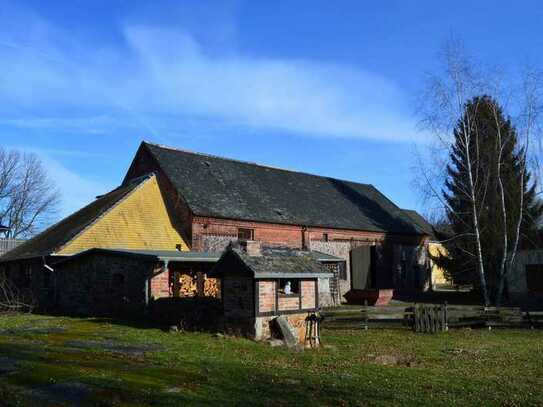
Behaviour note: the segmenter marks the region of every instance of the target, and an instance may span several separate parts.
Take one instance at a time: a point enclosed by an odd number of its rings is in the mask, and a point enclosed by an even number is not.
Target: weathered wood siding
[[[72,254],[92,248],[119,248],[169,250],[175,250],[177,245],[181,245],[181,250],[188,250],[187,244],[172,222],[170,215],[166,207],[164,199],[155,176],[153,176],[144,183],[63,247],[58,253],[62,255]]]

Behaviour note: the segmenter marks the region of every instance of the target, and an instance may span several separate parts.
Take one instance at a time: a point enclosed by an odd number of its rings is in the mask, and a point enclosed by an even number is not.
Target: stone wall
[[[153,273],[154,264],[144,262],[140,259],[100,255],[86,256],[68,261],[62,265],[58,265],[55,272],[56,282],[56,295],[57,303],[62,311],[70,314],[93,315],[126,315],[133,316],[142,314],[145,307],[145,279]]]
[[[327,254],[343,259],[346,263],[346,279],[339,279],[339,294],[340,298],[351,289],[350,276],[350,252],[352,247],[351,242],[345,241],[311,241],[311,250],[312,250]],[[319,293],[324,298],[326,293]]]

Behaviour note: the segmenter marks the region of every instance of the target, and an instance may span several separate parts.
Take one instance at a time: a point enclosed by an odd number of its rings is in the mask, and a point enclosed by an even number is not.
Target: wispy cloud
[[[203,117],[210,121],[219,120],[253,128],[271,128],[320,137],[351,137],[398,141],[415,140],[418,136],[402,91],[391,81],[375,73],[349,67],[318,61],[252,57],[235,52],[224,55],[214,54],[187,32],[177,29],[131,24],[120,26],[118,30],[125,42],[88,44],[28,11],[0,14],[0,25],[6,27],[0,34],[0,57],[3,67],[0,76],[0,104],[9,107],[0,109],[0,124],[22,127],[45,126],[89,128],[96,132],[112,131],[112,123],[129,113],[134,123],[140,122],[147,132],[158,133],[146,118],[170,117],[175,115]]]

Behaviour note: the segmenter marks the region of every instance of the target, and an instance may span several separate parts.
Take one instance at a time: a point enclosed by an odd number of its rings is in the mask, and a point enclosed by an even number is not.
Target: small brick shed
[[[327,281],[333,274],[318,261],[314,252],[281,248],[260,248],[260,242],[246,242],[244,247],[228,247],[209,275],[220,279],[222,291],[221,296],[223,303],[225,330],[260,340],[264,340],[272,336],[273,320],[283,314],[297,333],[301,343],[305,338],[305,321],[308,314],[318,310],[319,298],[319,281]],[[290,284],[290,290],[285,287]]]

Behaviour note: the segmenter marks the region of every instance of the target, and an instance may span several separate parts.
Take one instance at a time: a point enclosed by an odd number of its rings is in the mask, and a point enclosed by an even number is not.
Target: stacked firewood
[[[198,295],[198,287],[197,280],[196,276],[193,276],[189,274],[179,274],[179,297],[194,297]]]
[[[216,298],[220,297],[220,282],[218,279],[212,278],[204,277],[204,296],[208,297],[212,297]]]

